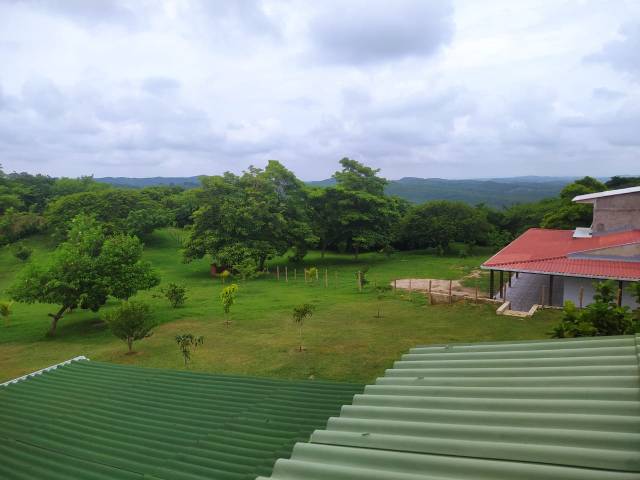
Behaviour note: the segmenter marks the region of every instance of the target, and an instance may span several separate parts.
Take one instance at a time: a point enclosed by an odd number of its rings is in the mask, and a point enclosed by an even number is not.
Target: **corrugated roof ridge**
[[[89,361],[89,358],[83,355],[77,356],[65,361],[55,364],[33,372],[24,375],[5,382],[0,384],[0,387],[5,387],[28,379],[42,374],[43,373],[55,370],[60,367],[68,365],[74,362],[81,361]]]

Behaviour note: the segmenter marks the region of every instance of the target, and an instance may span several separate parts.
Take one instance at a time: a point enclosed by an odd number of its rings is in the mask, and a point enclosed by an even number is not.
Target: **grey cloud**
[[[450,42],[453,36],[454,26],[452,17],[453,9],[449,1],[428,2],[416,0],[400,0],[390,3],[379,0],[369,1],[359,1],[333,3],[310,22],[310,39],[321,60],[343,64],[371,64],[410,57],[419,57],[432,55],[444,45]]]
[[[259,0],[244,0],[222,1],[199,0],[195,2],[197,6],[197,10],[204,13],[206,17],[215,23],[224,26],[228,29],[239,29],[251,34],[256,34],[278,36],[280,35],[280,30],[278,24],[266,13],[263,1]]]
[[[594,89],[592,93],[593,97],[600,100],[613,101],[621,99],[627,95],[624,93],[619,91],[613,90],[604,87],[600,87]]]
[[[117,24],[128,27],[133,27],[143,20],[141,5],[139,2],[135,2],[123,0],[21,0],[19,3],[24,6],[33,6],[47,12],[67,18],[75,22],[89,26],[99,24]]]
[[[620,33],[621,38],[608,43],[604,46],[600,52],[587,56],[586,60],[592,62],[602,62],[610,64],[613,68],[635,74],[640,74],[640,23],[628,24],[621,28]]]
[[[163,96],[175,94],[179,90],[181,86],[180,82],[175,79],[167,77],[147,77],[142,83],[142,88],[149,93],[153,95]]]

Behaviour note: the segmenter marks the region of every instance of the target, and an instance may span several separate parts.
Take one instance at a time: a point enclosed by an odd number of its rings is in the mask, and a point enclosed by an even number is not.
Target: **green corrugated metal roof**
[[[129,367],[83,360],[71,363],[0,389],[0,478],[4,480],[23,479],[90,479],[94,480],[147,479],[197,480],[202,479],[252,480],[258,475],[269,475],[276,458],[288,457],[296,441],[306,441],[313,430],[325,426],[327,418],[338,413],[341,405],[351,402],[354,393],[363,391],[360,385],[312,381],[286,381]]]
[[[314,431],[310,443],[297,443],[290,459],[278,460],[271,480],[369,479],[384,480],[490,480],[633,480],[640,480],[640,412],[639,337],[627,336],[563,340],[440,345],[414,348],[363,393],[355,396],[352,405],[344,406],[339,417],[331,418],[325,430]]]

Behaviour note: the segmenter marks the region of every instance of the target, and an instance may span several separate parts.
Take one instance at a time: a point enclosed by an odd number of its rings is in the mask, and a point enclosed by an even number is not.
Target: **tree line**
[[[473,206],[461,202],[438,200],[416,205],[383,192],[388,181],[379,175],[379,171],[352,159],[342,158],[339,170],[334,173],[335,185],[324,187],[309,187],[277,161],[269,161],[265,168],[251,168],[239,175],[228,172],[220,176],[201,177],[201,187],[188,190],[178,186],[159,186],[136,189],[120,188],[97,182],[91,176],[72,179],[22,173],[4,174],[0,165],[0,245],[12,244],[35,233],[49,232],[59,243],[65,240],[75,218],[85,214],[98,222],[106,235],[128,235],[143,239],[157,227],[172,226],[185,229],[186,237],[183,247],[183,257],[186,262],[208,256],[221,267],[242,266],[262,270],[268,258],[289,253],[292,262],[300,261],[309,250],[349,252],[356,257],[365,250],[391,252],[396,249],[431,249],[440,253],[450,252],[456,244],[464,244],[468,250],[477,245],[500,248],[530,227],[571,228],[591,225],[591,206],[571,203],[573,196],[609,189],[640,185],[640,177],[614,177],[605,183],[591,177],[585,177],[566,186],[558,197],[531,203],[519,204],[500,210],[481,204]]]

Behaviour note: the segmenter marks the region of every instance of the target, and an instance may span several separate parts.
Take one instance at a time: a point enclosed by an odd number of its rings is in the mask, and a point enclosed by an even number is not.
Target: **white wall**
[[[583,307],[593,302],[593,298],[595,291],[593,285],[597,280],[588,278],[570,277],[564,277],[564,301],[570,300],[579,306],[579,297],[580,287],[584,288],[583,303]],[[626,289],[628,288],[629,282],[623,282],[623,292],[622,303],[632,308],[637,308],[638,305]]]

